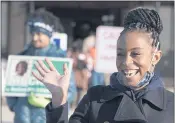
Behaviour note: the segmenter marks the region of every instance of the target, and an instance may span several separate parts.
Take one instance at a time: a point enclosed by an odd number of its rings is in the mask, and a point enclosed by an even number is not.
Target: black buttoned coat
[[[67,117],[67,103],[53,110],[50,103],[46,108],[47,116],[47,123],[104,123],[174,123],[174,94],[168,91],[162,86],[162,82],[159,77],[155,75],[148,86],[143,89],[139,92],[134,92],[131,90],[127,89],[121,85],[118,85],[116,89],[110,86],[96,86],[91,88],[83,98],[68,121]],[[115,74],[111,77],[115,78]],[[111,79],[112,81],[116,81],[115,79]]]

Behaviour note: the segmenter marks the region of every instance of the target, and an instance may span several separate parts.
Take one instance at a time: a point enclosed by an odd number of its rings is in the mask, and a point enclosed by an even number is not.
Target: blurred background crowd
[[[161,49],[163,52],[163,56],[157,68],[158,74],[160,74],[165,83],[165,85],[169,90],[173,91],[174,75],[174,9],[174,2],[168,1],[165,2],[161,1],[154,2],[152,1],[148,2],[144,1],[123,1],[99,2],[91,1],[87,2],[63,1],[52,1],[54,2],[46,1],[29,1],[17,2],[13,1],[9,2],[3,2],[2,0],[1,5],[1,40],[2,72],[2,76],[4,76],[6,70],[8,55],[17,54],[23,50],[26,45],[32,41],[29,29],[25,24],[27,18],[29,14],[40,8],[42,8],[52,13],[60,19],[60,24],[64,29],[64,33],[68,34],[68,42],[66,54],[67,58],[73,58],[73,66],[72,70],[74,74],[73,75],[75,80],[74,84],[77,88],[73,91],[76,93],[72,98],[70,105],[70,113],[75,108],[79,101],[82,97],[87,91],[90,87],[98,85],[109,85],[109,80],[110,74],[98,72],[94,69],[95,65],[96,55],[96,28],[101,25],[110,26],[115,26],[122,27],[123,24],[122,21],[126,12],[133,8],[140,6],[155,9],[158,11],[163,21],[164,29],[160,37],[161,43]],[[10,111],[6,111],[9,109],[6,105],[6,98],[2,97],[3,108],[2,109],[2,119],[4,123],[13,123],[13,113]],[[12,117],[10,118],[5,118],[10,115],[11,113]],[[9,115],[6,113],[10,113]]]

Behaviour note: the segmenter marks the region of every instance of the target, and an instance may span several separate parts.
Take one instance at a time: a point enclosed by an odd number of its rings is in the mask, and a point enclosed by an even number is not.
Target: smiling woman
[[[116,65],[118,69],[118,72],[112,74],[110,80],[110,86],[96,86],[89,89],[87,93],[80,102],[77,107],[73,114],[69,119],[69,123],[102,123],[106,122],[113,123],[174,123],[174,113],[173,109],[174,105],[174,94],[166,90],[162,81],[158,75],[154,71],[155,66],[159,61],[161,59],[162,53],[160,49],[160,45],[159,36],[163,28],[163,26],[159,14],[154,10],[147,9],[143,8],[137,8],[130,11],[126,16],[124,22],[124,29],[120,35],[117,44],[117,54]],[[46,85],[52,93],[52,102],[46,106],[47,117],[47,123],[51,123],[68,122],[67,115],[67,106],[66,99],[68,86],[69,82],[67,79],[69,76],[66,65],[63,66],[65,73],[62,77],[54,71],[45,70],[44,75],[39,77],[34,72],[33,74],[36,78]],[[61,88],[64,94],[61,96],[57,94],[57,90]],[[39,72],[43,66],[43,62],[38,69]],[[53,69],[51,63],[50,65],[50,69]]]
[[[126,85],[138,87],[138,85],[142,79],[147,79],[143,77],[149,72],[150,73],[154,72],[150,69],[153,67],[157,64],[161,57],[161,51],[156,49],[154,45],[152,48],[150,41],[151,42],[149,38],[146,37],[146,31],[145,33],[137,31],[132,31],[134,32],[127,32],[121,36],[118,42],[117,57],[116,63],[119,71],[120,74],[121,72],[121,75]],[[145,81],[145,85],[148,82],[150,81]],[[151,77],[150,75],[146,77]],[[154,52],[154,56],[153,54]]]
[[[137,89],[147,85],[150,81],[153,76],[154,72],[153,74],[154,67],[159,61],[161,57],[162,53],[159,46],[159,35],[161,32],[163,28],[161,20],[157,12],[153,10],[143,9],[139,8],[141,9],[136,9],[128,13],[128,14],[125,19],[124,24],[125,29],[122,32],[118,41],[117,56],[118,57],[116,61],[117,67],[119,71],[119,73],[123,81],[122,81],[124,85],[133,87]]]

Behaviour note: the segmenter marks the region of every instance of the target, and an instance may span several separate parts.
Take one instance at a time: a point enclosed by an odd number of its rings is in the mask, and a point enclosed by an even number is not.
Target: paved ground
[[[2,105],[2,123],[13,123],[13,119],[14,115],[12,112],[10,112],[7,106],[8,105]]]

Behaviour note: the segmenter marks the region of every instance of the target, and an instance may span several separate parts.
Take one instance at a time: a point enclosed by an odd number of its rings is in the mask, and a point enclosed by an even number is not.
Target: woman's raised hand
[[[64,74],[62,75],[58,72],[52,63],[47,57],[45,60],[49,67],[49,68],[46,67],[42,60],[37,60],[38,64],[35,64],[35,66],[39,74],[35,73],[37,72],[32,72],[33,76],[38,80],[44,84],[51,93],[52,95],[52,104],[55,108],[56,107],[62,104],[66,103],[68,91],[69,83],[70,74],[68,68],[67,64],[64,64],[63,67]]]

